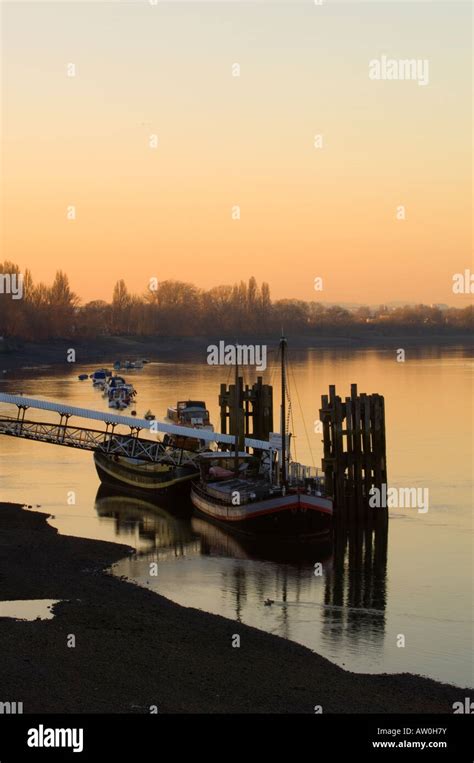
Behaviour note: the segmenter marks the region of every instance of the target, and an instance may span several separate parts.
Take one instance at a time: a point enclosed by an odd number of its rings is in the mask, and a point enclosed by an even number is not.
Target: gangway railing
[[[0,434],[13,436],[31,440],[80,449],[147,461],[153,463],[164,463],[176,465],[183,465],[194,464],[198,453],[170,446],[165,446],[160,442],[156,442],[139,437],[135,434],[121,434],[110,431],[96,430],[64,424],[54,424],[43,422],[39,422],[18,418],[1,418],[0,423]]]
[[[182,449],[166,445],[161,441],[147,439],[138,435],[144,430],[152,435],[160,433],[175,435],[201,441],[203,447],[215,442],[232,446],[236,443],[234,436],[208,430],[175,425],[156,420],[149,421],[145,419],[77,407],[51,401],[23,396],[0,393],[0,402],[17,406],[18,414],[17,418],[6,416],[0,418],[0,434],[13,436],[87,450],[92,450],[149,461],[185,464],[195,461],[196,455]],[[31,409],[53,412],[60,414],[60,424],[38,422],[26,419],[26,410]],[[73,416],[88,420],[100,421],[106,425],[105,431],[70,425],[69,418]],[[244,446],[261,450],[273,450],[269,442],[246,437]],[[126,434],[115,432],[117,426],[127,426],[131,432]]]

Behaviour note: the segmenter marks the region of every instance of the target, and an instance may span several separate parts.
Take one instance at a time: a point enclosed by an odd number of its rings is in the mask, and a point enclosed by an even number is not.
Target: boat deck
[[[231,504],[234,493],[239,493],[239,499],[241,504],[258,499],[269,498],[269,486],[267,481],[260,479],[249,479],[231,478],[233,479],[206,483],[206,490],[208,494],[226,503]],[[275,488],[275,495],[279,494],[278,488]]]

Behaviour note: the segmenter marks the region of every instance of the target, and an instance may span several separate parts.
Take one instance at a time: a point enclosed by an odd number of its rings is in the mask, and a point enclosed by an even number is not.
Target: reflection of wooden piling
[[[328,492],[332,493],[335,505],[335,516],[339,521],[354,518],[368,520],[370,510],[368,505],[370,488],[375,486],[381,491],[382,484],[387,482],[386,456],[384,398],[377,394],[357,394],[357,385],[351,384],[351,397],[346,397],[344,403],[336,394],[335,385],[329,385],[329,396],[323,395],[320,416],[323,427],[324,453],[322,463]],[[387,513],[382,509],[375,509],[382,516]]]
[[[273,391],[270,385],[263,384],[262,377],[258,377],[257,382],[251,386],[243,384],[243,379],[239,376],[239,388],[238,392],[239,398],[239,431],[242,437],[252,436],[257,439],[268,440],[270,434],[273,430]],[[221,426],[221,432],[235,434],[235,384],[228,386],[221,384],[219,399]]]
[[[386,603],[386,583],[388,526],[376,523],[372,526],[360,523],[349,526],[339,526],[334,538],[333,568],[326,578],[324,600],[326,606],[325,615],[332,638],[342,638],[344,631],[353,633],[367,629],[371,638],[383,639]],[[367,616],[360,618],[359,611],[367,611]],[[335,621],[344,627],[334,629]],[[374,616],[378,627],[374,630]]]

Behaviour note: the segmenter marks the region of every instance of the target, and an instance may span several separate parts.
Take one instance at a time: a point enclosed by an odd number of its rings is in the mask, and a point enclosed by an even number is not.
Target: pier
[[[182,465],[194,463],[197,454],[187,452],[180,448],[165,446],[162,442],[141,437],[140,432],[172,434],[192,438],[195,431],[195,438],[207,443],[216,442],[230,446],[234,445],[235,439],[233,435],[201,429],[196,430],[155,420],[149,421],[145,419],[65,405],[61,403],[22,396],[0,394],[0,402],[17,406],[18,413],[17,417],[8,417],[4,416],[0,418],[0,434],[85,450],[138,459],[154,463],[164,463]],[[26,410],[31,409],[59,413],[59,423],[41,422],[26,419]],[[68,420],[72,417],[102,422],[106,427],[102,430],[70,425]],[[245,446],[262,450],[271,450],[270,442],[252,438],[245,438]],[[121,425],[129,428],[129,433],[117,433],[114,428]]]
[[[16,405],[17,417],[0,416],[0,434],[84,450],[100,452],[109,455],[177,466],[196,465],[199,454],[140,435],[162,433],[197,439],[206,444],[219,443],[221,447],[230,451],[235,448],[236,415],[239,416],[239,449],[266,452],[275,451],[275,444],[269,439],[273,423],[272,386],[263,384],[261,376],[253,386],[245,385],[239,377],[239,387],[221,385],[219,399],[222,432],[191,428],[155,420],[151,421],[134,417],[65,405],[61,403],[18,395],[0,394],[0,403]],[[329,387],[329,394],[321,397],[320,419],[322,423],[324,452],[322,463],[326,493],[333,498],[335,521],[368,520],[370,514],[368,504],[370,490],[374,487],[381,489],[387,482],[384,397],[377,394],[358,394],[357,385],[352,383],[350,396],[343,399],[337,395],[334,384]],[[59,423],[42,422],[26,419],[26,412],[30,409],[51,412],[59,415]],[[72,425],[68,420],[73,417],[103,423],[104,429]],[[386,519],[386,509],[379,509],[377,515]],[[239,403],[237,415],[235,401],[236,388]],[[127,432],[115,431],[119,426],[127,428]]]

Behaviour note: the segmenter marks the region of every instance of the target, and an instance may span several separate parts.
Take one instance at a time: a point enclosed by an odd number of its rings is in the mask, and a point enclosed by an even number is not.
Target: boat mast
[[[234,466],[235,476],[238,476],[239,466],[239,439],[240,399],[238,357],[238,346],[236,342],[235,351],[236,349],[235,362],[235,387],[234,408],[235,430],[235,441],[234,448],[235,452],[234,457]]]
[[[280,475],[281,473],[281,483],[282,487],[286,487],[287,480],[286,459],[286,385],[285,362],[286,338],[282,335],[280,342],[281,358],[281,437],[282,439],[281,452],[282,459]]]

